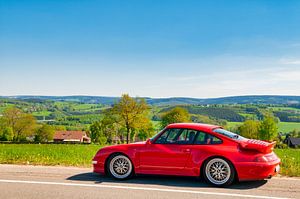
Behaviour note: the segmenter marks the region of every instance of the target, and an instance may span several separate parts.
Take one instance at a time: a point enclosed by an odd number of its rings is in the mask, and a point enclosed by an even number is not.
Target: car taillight
[[[264,156],[259,156],[257,157],[256,157],[254,161],[257,162],[268,162],[268,159]]]

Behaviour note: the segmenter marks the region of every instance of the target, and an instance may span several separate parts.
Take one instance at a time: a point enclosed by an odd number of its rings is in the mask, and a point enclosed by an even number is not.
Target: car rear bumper
[[[251,180],[258,180],[267,179],[272,177],[276,175],[280,170],[280,161],[278,158],[278,160],[271,162],[260,162],[240,163],[236,164],[236,168],[238,173],[238,177],[240,181]]]

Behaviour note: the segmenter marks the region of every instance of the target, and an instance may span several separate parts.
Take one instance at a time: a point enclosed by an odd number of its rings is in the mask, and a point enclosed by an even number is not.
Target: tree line
[[[28,138],[36,142],[45,142],[49,141],[53,139],[54,132],[54,128],[49,125],[45,124],[38,124],[35,117],[31,114],[25,113],[22,110],[15,107],[11,107],[4,110],[2,117],[0,117],[0,141],[13,141],[15,142],[28,141]]]
[[[101,144],[122,143],[127,143],[135,141],[138,137],[139,140],[144,140],[152,136],[155,132],[155,128],[150,118],[150,112],[151,108],[143,98],[132,98],[127,94],[123,94],[119,101],[103,111],[100,118],[89,126],[86,130],[88,134],[91,138],[92,142]],[[38,124],[35,118],[30,113],[25,113],[21,110],[15,107],[10,107],[3,112],[3,116],[0,119],[0,140],[5,141],[24,141],[30,139],[37,142],[46,142],[52,140],[55,129],[53,126],[45,124]],[[277,128],[278,119],[273,115],[269,113],[266,113],[262,120],[246,120],[237,128],[233,130],[243,136],[249,138],[265,140],[275,140],[278,134],[278,126]],[[176,107],[167,110],[159,115],[159,128],[161,129],[171,123],[192,122],[197,122],[215,124],[223,126],[226,126],[226,121],[221,119],[216,119],[207,115],[191,114],[189,113],[195,109],[188,110],[184,107]],[[216,114],[217,110],[216,108],[211,109],[207,108],[201,110],[207,113]],[[237,118],[232,113],[230,109],[231,117]],[[225,112],[221,112],[222,116],[226,114]]]

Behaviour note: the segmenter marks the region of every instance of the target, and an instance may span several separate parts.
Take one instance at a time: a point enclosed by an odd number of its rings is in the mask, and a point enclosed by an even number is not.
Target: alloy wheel
[[[215,158],[213,159],[212,159],[208,162],[207,163],[205,169],[205,173],[208,180],[212,183],[216,185],[222,185],[226,184],[229,180],[232,172],[230,166],[226,160],[219,158]]]
[[[123,155],[118,155],[114,157],[113,157],[110,162],[109,166],[109,170],[113,177],[117,178],[118,179],[124,179],[128,177],[132,172],[132,166],[131,162],[128,157],[127,157]]]

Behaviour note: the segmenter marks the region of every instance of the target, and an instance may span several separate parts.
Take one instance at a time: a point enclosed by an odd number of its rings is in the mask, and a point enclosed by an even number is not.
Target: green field
[[[33,112],[32,115],[35,116],[48,116],[52,113],[49,111],[40,111],[38,112]]]
[[[300,149],[275,149],[275,153],[281,158],[281,172],[280,170],[281,175],[292,176],[300,176]]]
[[[283,132],[285,133],[293,131],[294,129],[299,130],[300,130],[300,123],[294,122],[280,122],[278,125],[278,130],[279,132]],[[227,124],[226,128],[231,129],[238,126],[242,124],[242,122],[227,122]]]
[[[90,167],[92,158],[100,147],[102,146],[98,145],[77,145],[55,144],[0,144],[0,164],[19,164],[42,165],[58,165],[69,166]],[[292,176],[300,176],[300,149],[275,149],[275,151],[282,161],[281,170],[281,175]]]
[[[56,144],[0,144],[0,163],[5,164],[19,164],[42,165],[52,165],[75,166],[86,167],[91,166],[91,161],[97,150],[102,147],[99,145],[78,145]]]
[[[226,128],[229,129],[235,128],[236,127],[242,124],[242,122],[227,122]]]
[[[300,130],[300,123],[292,122],[281,122],[278,124],[279,130],[279,131],[284,132],[290,132],[294,130],[295,129]]]

